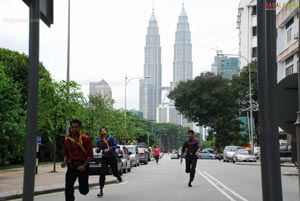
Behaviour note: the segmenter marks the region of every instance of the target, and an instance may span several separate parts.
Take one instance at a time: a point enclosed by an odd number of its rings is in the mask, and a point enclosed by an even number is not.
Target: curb
[[[65,190],[65,187],[58,187],[56,188],[49,189],[43,190],[38,190],[34,192],[34,196],[46,194],[51,193],[60,192]],[[15,194],[11,193],[10,195],[0,197],[0,201],[3,201],[17,199],[22,198],[23,194],[22,192],[16,192]],[[112,181],[108,181],[104,184],[107,185],[116,183],[120,183],[119,182],[115,180],[110,180]],[[95,183],[91,183],[90,182],[89,187],[99,186],[99,183],[97,182]],[[78,189],[79,186],[77,185],[76,184],[75,189]]]

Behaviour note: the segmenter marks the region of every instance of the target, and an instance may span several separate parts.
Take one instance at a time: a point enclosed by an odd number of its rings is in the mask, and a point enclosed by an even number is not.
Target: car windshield
[[[249,152],[246,150],[238,150],[238,154],[245,155],[249,155]]]
[[[238,147],[232,146],[234,147],[229,147],[228,146],[227,151],[237,151]]]
[[[134,153],[135,152],[135,148],[133,147],[127,147],[127,148],[129,151],[130,152]]]

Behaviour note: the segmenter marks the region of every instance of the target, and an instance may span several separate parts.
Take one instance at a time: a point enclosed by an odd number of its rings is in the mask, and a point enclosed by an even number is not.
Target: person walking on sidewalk
[[[65,201],[75,201],[74,192],[74,184],[77,178],[79,183],[79,192],[84,195],[88,194],[89,190],[88,177],[89,179],[89,162],[93,157],[93,153],[92,144],[90,139],[86,134],[81,133],[81,124],[82,124],[80,120],[75,119],[75,120],[70,121],[70,134],[65,138],[64,143],[64,159],[61,165],[63,169],[67,164],[67,170],[65,178]]]
[[[160,154],[160,149],[156,144],[154,147],[153,153],[154,151],[154,157],[156,161],[157,165],[158,165],[159,158]]]
[[[195,171],[197,163],[198,156],[201,149],[201,145],[200,144],[196,137],[194,136],[194,132],[193,130],[189,130],[188,133],[188,139],[185,140],[182,147],[182,150],[180,158],[180,163],[182,163],[183,154],[186,152],[185,160],[186,166],[185,172],[190,174],[190,176],[188,184],[189,187],[192,187],[192,183],[194,179],[195,175]]]
[[[100,130],[100,137],[97,141],[97,145],[96,152],[99,153],[102,149],[103,154],[102,159],[102,171],[100,173],[99,181],[100,191],[97,195],[98,197],[102,197],[103,195],[103,190],[105,183],[106,178],[106,174],[108,174],[108,165],[110,165],[112,172],[113,175],[117,178],[119,182],[122,182],[122,178],[119,174],[117,160],[117,155],[115,151],[117,148],[117,144],[115,138],[107,133],[108,132],[107,128],[103,127]]]

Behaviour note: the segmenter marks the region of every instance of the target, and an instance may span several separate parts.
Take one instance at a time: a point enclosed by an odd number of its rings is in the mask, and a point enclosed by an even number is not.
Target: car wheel
[[[123,173],[127,173],[127,165],[126,163],[124,170],[123,168]]]
[[[131,172],[132,166],[130,163],[130,167],[126,170],[129,172]]]

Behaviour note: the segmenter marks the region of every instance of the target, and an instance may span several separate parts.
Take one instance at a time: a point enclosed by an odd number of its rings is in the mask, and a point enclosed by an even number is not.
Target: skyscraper
[[[214,64],[212,64],[212,68],[215,67],[216,67],[216,72],[213,72],[217,74],[217,75],[221,75],[223,78],[228,79],[232,79],[233,74],[234,75],[238,75],[239,73],[239,58],[235,57],[219,56],[215,56],[214,59]]]
[[[243,56],[247,58],[247,60],[244,59],[240,57],[240,67],[243,68],[243,67],[248,65],[248,61],[250,62],[256,60],[257,58],[257,5],[257,0],[240,0],[239,7],[238,6],[237,25],[237,29],[239,29],[239,50],[238,54]]]
[[[161,102],[162,73],[161,54],[160,39],[159,30],[156,17],[154,13],[154,8],[152,12],[147,30],[146,41],[146,45],[144,49],[145,54],[144,61],[144,77],[149,76],[151,78],[140,80],[140,97],[139,102],[140,100],[139,108],[143,113],[143,117],[147,119],[156,120],[156,109]]]
[[[169,90],[171,91],[177,86],[180,81],[184,81],[193,79],[193,71],[192,54],[191,33],[189,27],[188,18],[184,8],[184,4],[183,4],[181,12],[178,18],[177,28],[175,34],[174,54],[173,69],[173,80],[170,84]],[[177,111],[174,104],[174,101],[170,100],[169,103],[164,103],[160,105],[157,109],[158,113],[157,117],[157,121],[161,123],[173,123],[185,126],[191,127],[192,125],[184,118],[182,114]]]
[[[106,98],[111,99],[112,99],[112,92],[111,88],[108,84],[103,78],[100,82],[90,82],[89,85],[89,94],[90,96],[101,95]]]
[[[178,18],[177,29],[175,35],[174,53],[173,72],[173,79],[177,84],[181,81],[191,80],[193,77],[193,71],[192,54],[191,33],[189,27],[188,18],[184,8],[184,4],[183,4],[181,12]]]

